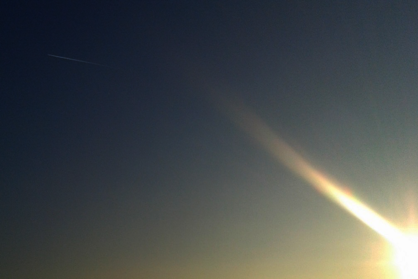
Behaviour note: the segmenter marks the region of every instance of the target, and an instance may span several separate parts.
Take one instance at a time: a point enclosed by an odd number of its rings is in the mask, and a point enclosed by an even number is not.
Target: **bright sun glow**
[[[418,279],[418,237],[417,233],[412,235],[405,235],[404,240],[394,246],[395,252],[394,258],[395,256],[394,261],[400,273],[402,279]]]
[[[303,179],[319,192],[340,206],[383,237],[394,247],[394,263],[397,267],[401,277],[400,279],[418,279],[418,234],[406,234],[397,228],[354,196],[347,193],[340,184],[334,181],[318,170],[294,150],[283,140],[260,118],[243,104],[226,102],[227,111],[235,122],[249,134],[274,157],[285,166]]]

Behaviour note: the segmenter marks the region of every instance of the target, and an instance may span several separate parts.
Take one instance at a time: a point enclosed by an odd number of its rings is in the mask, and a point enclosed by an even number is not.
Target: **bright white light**
[[[412,235],[405,235],[404,239],[396,245],[394,245],[395,253],[395,258],[394,260],[396,265],[399,270],[402,279],[418,279],[418,234]]]
[[[243,104],[230,102],[223,100],[228,113],[236,123],[250,135],[275,158],[290,170],[302,178],[318,191],[340,206],[383,237],[394,247],[395,253],[394,262],[399,270],[402,279],[418,279],[418,234],[406,234],[359,200],[345,191],[343,187],[328,177],[313,166],[294,150],[283,140],[259,117]]]

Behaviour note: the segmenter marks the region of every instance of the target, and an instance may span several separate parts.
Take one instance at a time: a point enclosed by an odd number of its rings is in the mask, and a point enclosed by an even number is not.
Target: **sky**
[[[344,189],[367,204],[401,229],[413,220],[417,195],[418,134],[417,129],[418,3],[410,1],[135,1],[131,3],[60,1],[9,1],[1,11],[2,23],[0,105],[1,136],[0,143],[0,278],[57,278],[72,279],[119,278],[123,279],[208,278],[286,278],[291,279],[326,278],[397,278],[390,261],[390,248],[386,240],[318,192],[274,157],[220,108],[216,95],[242,103],[316,168],[344,185]],[[84,63],[54,56],[90,62]]]

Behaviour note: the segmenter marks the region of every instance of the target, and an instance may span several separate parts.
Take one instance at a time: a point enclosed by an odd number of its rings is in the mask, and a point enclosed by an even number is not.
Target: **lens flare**
[[[402,232],[370,208],[348,193],[345,188],[322,173],[305,160],[304,158],[293,149],[282,139],[259,117],[248,108],[241,103],[223,101],[224,107],[235,123],[250,135],[278,161],[284,165],[294,173],[301,177],[319,192],[343,208],[392,243],[397,243],[402,237]]]
[[[319,192],[337,204],[387,240],[395,249],[394,262],[398,269],[402,279],[418,279],[418,235],[409,235],[404,233],[355,197],[346,192],[343,186],[334,181],[318,170],[293,149],[270,128],[264,121],[241,102],[237,101],[233,102],[224,98],[220,98],[220,104],[223,109],[231,118],[235,123],[251,136],[279,162],[281,163],[294,173],[302,178]]]

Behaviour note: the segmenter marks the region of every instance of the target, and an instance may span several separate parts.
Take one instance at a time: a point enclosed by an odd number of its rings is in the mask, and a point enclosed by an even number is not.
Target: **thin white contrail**
[[[68,60],[72,61],[77,62],[88,64],[99,66],[106,67],[110,68],[110,66],[105,65],[97,63],[87,61],[76,59],[66,57],[50,54],[48,54],[48,56],[57,58],[62,59]]]

